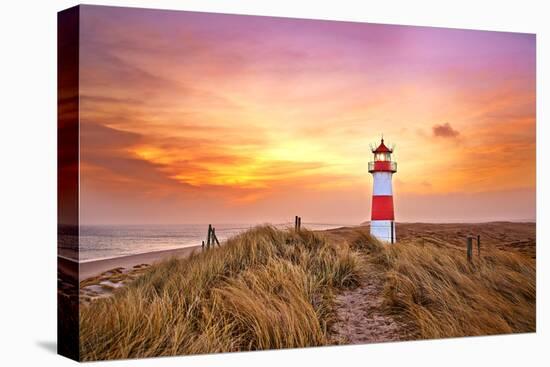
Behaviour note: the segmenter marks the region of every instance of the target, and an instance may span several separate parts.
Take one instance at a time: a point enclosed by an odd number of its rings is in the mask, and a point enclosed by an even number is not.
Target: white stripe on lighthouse
[[[386,196],[392,196],[392,172],[373,172],[373,196],[377,196],[381,195]]]
[[[370,229],[370,233],[377,238],[382,241],[391,243],[395,243],[396,241],[395,226],[393,221],[387,220],[372,220],[370,223],[371,228]]]

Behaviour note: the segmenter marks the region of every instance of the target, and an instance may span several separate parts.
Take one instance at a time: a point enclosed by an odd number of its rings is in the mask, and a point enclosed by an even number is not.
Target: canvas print
[[[84,361],[263,350],[536,332],[536,134],[535,35],[503,32],[81,5],[58,13],[58,346],[61,355]]]

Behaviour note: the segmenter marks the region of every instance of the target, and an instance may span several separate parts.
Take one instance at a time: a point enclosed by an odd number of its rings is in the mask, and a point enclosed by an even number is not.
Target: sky
[[[535,221],[535,128],[535,35],[526,34],[342,22],[105,7],[82,6],[80,20],[80,217],[83,224],[271,223],[289,222],[298,214],[304,222],[356,224],[370,219],[372,178],[366,167],[383,133],[385,142],[395,146],[393,157],[399,167],[393,179],[395,213],[397,222],[470,222],[500,220]]]

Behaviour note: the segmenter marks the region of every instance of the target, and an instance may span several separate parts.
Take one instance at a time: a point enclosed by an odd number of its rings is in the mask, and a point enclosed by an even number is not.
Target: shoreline
[[[184,258],[188,257],[194,252],[202,252],[202,245],[195,245],[181,248],[154,251],[108,258],[85,260],[79,261],[67,256],[58,254],[58,268],[64,277],[80,282],[100,275],[105,272],[118,268],[130,269],[137,265],[142,265],[144,264],[151,265],[157,262],[173,257]],[[312,230],[316,232],[325,232],[333,230],[352,228],[352,227],[342,226],[328,229],[318,230]]]
[[[137,265],[146,264],[150,265],[156,262],[173,257],[183,258],[188,257],[196,251],[198,252],[202,251],[202,245],[196,245],[182,248],[156,251],[97,260],[88,260],[81,262],[58,254],[58,267],[60,271],[74,280],[78,277],[78,282],[99,275],[104,272],[117,268],[131,268]]]
[[[63,276],[78,282],[94,277],[117,268],[131,269],[136,266],[145,264],[149,265],[173,257],[184,258],[189,256],[194,252],[202,251],[201,244],[187,247],[149,252],[102,259],[78,261],[63,255],[58,255],[58,269]],[[536,234],[529,235],[524,233],[518,238],[503,239],[490,238],[495,226],[510,225],[517,227],[526,228],[529,232],[529,227],[537,225],[532,222],[498,222],[476,223],[414,223],[398,222],[401,226],[398,230],[399,237],[403,240],[411,240],[426,231],[431,232],[435,231],[439,234],[430,233],[430,237],[436,236],[454,237],[448,239],[449,245],[462,246],[464,238],[470,233],[481,233],[485,246],[490,242],[504,242],[505,247],[516,244],[523,248],[523,242],[536,243]],[[369,226],[363,223],[358,225],[337,227],[328,229],[317,230],[313,229],[314,232],[321,232],[335,239],[340,239],[358,228]]]

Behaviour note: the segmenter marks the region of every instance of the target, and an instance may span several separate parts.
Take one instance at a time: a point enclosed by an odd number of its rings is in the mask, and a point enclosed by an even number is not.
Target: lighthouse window
[[[389,153],[377,153],[375,156],[375,160],[378,161],[389,161],[391,160],[390,155]]]

